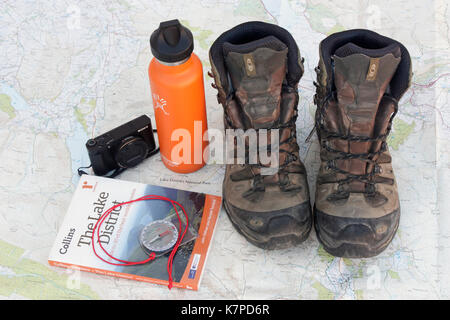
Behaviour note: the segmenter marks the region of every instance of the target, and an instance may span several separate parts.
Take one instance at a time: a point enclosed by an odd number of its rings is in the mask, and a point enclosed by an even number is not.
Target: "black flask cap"
[[[161,22],[158,29],[153,32],[150,39],[150,45],[153,56],[160,61],[170,63],[178,62],[184,60],[190,56],[194,48],[193,37],[191,31],[180,23],[178,19],[162,22]]]

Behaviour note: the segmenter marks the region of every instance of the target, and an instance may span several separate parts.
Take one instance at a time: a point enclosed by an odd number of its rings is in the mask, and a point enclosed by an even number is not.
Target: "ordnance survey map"
[[[43,2],[1,1],[0,9],[0,298],[21,299],[352,299],[450,298],[450,214],[450,146],[450,17],[448,1],[393,1],[257,0],[146,1],[125,0],[115,2],[69,1]],[[414,74],[410,88],[401,100],[388,142],[399,189],[402,213],[399,230],[391,245],[378,257],[367,259],[344,259],[331,256],[319,245],[314,232],[301,246],[279,251],[265,251],[251,245],[235,231],[224,211],[220,213],[200,291],[170,290],[163,286],[52,267],[46,261],[79,179],[77,167],[90,165],[84,144],[87,140],[143,114],[149,115],[155,121],[147,71],[151,56],[148,37],[161,21],[177,18],[194,34],[196,54],[200,57],[204,68],[209,128],[223,128],[223,112],[210,85],[208,51],[211,44],[221,33],[242,22],[257,20],[278,24],[292,33],[305,60],[305,73],[299,84],[300,99],[297,132],[302,159],[307,167],[310,190],[313,196],[319,156],[317,137],[304,142],[313,126],[315,67],[318,61],[318,44],[331,33],[354,28],[367,28],[400,41],[407,47],[411,55]],[[120,175],[120,179],[220,195],[224,170],[222,165],[212,164],[193,174],[179,176],[165,168],[159,155]]]

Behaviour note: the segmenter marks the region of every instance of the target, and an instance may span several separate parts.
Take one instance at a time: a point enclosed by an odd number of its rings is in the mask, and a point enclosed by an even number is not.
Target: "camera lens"
[[[86,144],[88,147],[92,147],[96,145],[96,140],[94,139],[89,139]]]
[[[148,145],[142,138],[138,137],[131,136],[122,140],[121,144],[119,146],[115,155],[115,159],[118,165],[123,168],[129,168],[135,166],[144,160],[147,156],[149,149]]]

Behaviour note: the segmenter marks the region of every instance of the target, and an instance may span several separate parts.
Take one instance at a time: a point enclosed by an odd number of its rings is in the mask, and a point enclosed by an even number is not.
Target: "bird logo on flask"
[[[158,94],[153,94],[153,99],[155,111],[158,109],[162,110],[162,111],[165,115],[169,115],[169,113],[164,109],[167,104],[167,102],[165,99],[161,98],[160,98]]]

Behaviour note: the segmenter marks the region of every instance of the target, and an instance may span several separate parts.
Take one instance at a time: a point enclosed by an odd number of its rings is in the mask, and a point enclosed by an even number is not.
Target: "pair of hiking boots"
[[[387,247],[397,230],[400,214],[399,198],[386,139],[391,129],[393,119],[398,110],[398,101],[411,84],[411,62],[409,53],[401,43],[368,30],[351,30],[332,34],[320,43],[320,60],[316,68],[317,78],[314,102],[317,106],[315,117],[315,127],[320,145],[320,169],[318,173],[314,207],[312,213],[305,167],[299,157],[299,148],[296,138],[296,126],[298,99],[298,83],[304,72],[303,59],[291,34],[279,26],[261,22],[249,22],[237,26],[222,34],[213,44],[210,50],[212,73],[219,103],[223,105],[225,129],[257,130],[268,129],[267,134],[275,129],[279,129],[279,156],[278,169],[272,174],[264,174],[267,164],[258,163],[227,164],[223,185],[224,207],[234,227],[252,244],[265,249],[276,249],[289,247],[306,240],[314,224],[317,236],[326,251],[335,256],[357,258],[377,255]]]

